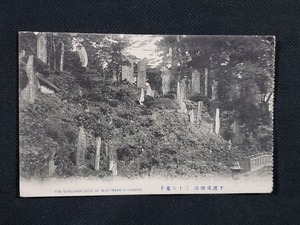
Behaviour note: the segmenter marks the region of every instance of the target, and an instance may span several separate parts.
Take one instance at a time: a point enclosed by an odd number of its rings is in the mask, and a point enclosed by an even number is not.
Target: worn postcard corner
[[[275,36],[141,35],[80,33],[30,32],[19,32],[19,121],[20,197],[120,195],[257,193],[271,193],[273,189],[273,126],[275,43]]]

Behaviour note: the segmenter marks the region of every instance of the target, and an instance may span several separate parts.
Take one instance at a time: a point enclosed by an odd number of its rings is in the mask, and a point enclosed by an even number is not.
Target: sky
[[[148,65],[155,67],[161,62],[161,56],[158,56],[163,53],[161,52],[157,52],[157,47],[156,42],[157,42],[162,39],[162,36],[152,35],[130,35],[130,38],[132,42],[132,44],[124,50],[124,54],[127,55],[133,55],[140,59],[147,58],[148,60]]]

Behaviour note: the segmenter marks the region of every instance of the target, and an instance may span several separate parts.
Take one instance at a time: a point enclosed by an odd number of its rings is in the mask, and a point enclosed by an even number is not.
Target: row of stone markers
[[[198,107],[194,108],[190,108],[186,106],[187,89],[186,80],[185,78],[178,82],[177,83],[177,102],[180,106],[181,112],[189,115],[189,119],[192,124],[195,120],[194,110],[197,111],[197,120],[201,120],[202,115],[203,101],[198,102]],[[153,96],[153,92],[151,89],[150,85],[146,86],[146,58],[138,62],[137,87],[140,91],[140,95],[139,100],[140,104],[143,104],[145,97],[145,88],[146,90],[146,95]],[[170,70],[165,67],[162,70],[162,91],[164,95],[172,91],[171,84],[171,74]],[[194,70],[192,74],[192,92],[197,93],[201,93],[201,87],[200,83],[201,79],[201,75],[198,70]],[[122,66],[122,80],[126,79],[130,82],[133,82],[133,75],[134,77],[133,68],[133,62],[131,62],[130,65],[126,65]],[[220,112],[217,107],[215,115],[215,128],[214,130],[216,134],[219,134],[220,128]],[[208,71],[206,67],[204,73],[205,80],[204,91],[205,96],[209,95],[208,94]],[[211,96],[214,101],[216,98],[216,92],[218,83],[214,79],[212,86],[212,94]]]
[[[195,118],[194,109],[196,112],[198,122],[199,121],[203,120],[202,119],[203,101],[199,101],[196,106],[194,105],[192,101],[188,101],[186,98],[187,93],[187,89],[185,79],[182,80],[177,82],[177,103],[179,104],[180,108],[180,112],[189,115],[189,121],[194,124]],[[219,134],[220,130],[220,112],[219,108],[216,109],[215,118],[215,128],[214,130],[216,134]]]
[[[202,93],[202,91],[205,96],[208,96],[208,70],[206,67],[204,70],[204,91],[201,90],[201,74],[198,70],[194,70],[192,73],[192,82],[191,93]],[[218,82],[214,80],[212,81],[211,90],[211,99],[213,100],[217,99],[217,90]]]
[[[147,63],[146,58],[145,58],[138,62],[137,67],[137,76],[136,85],[140,93],[138,100],[141,105],[142,105],[145,99],[145,95],[149,96],[154,97],[155,93],[152,89],[149,83],[147,83],[146,76],[146,69]],[[134,64],[133,60],[127,59],[130,63],[122,66],[122,80],[126,80],[133,84],[134,82]]]
[[[177,85],[177,89],[182,91],[179,94],[177,90],[177,96],[178,95],[182,95],[180,96],[185,99],[188,93],[188,92],[195,93],[201,93],[201,75],[198,70],[194,70],[192,74],[192,83],[191,90],[188,91],[188,88],[186,84],[186,78],[185,78],[179,82],[180,89],[179,89]],[[146,87],[146,58],[138,62],[137,85],[138,89]],[[162,80],[162,91],[164,95],[172,91],[171,83],[172,77],[171,71],[168,68],[164,67],[161,74]],[[133,83],[133,79],[134,75],[133,70],[133,61],[130,65],[126,65],[122,66],[122,79],[127,80],[131,83]],[[211,97],[214,101],[217,97],[217,91],[218,81],[213,80],[211,88]],[[208,97],[208,72],[207,67],[204,71],[205,80],[204,89],[204,95]]]
[[[87,136],[85,130],[83,126],[80,126],[79,130],[77,147],[76,160],[76,166],[81,166],[85,165],[86,154],[87,148]],[[100,162],[101,150],[102,142],[101,137],[96,137],[96,151],[94,156],[93,154],[92,163],[96,171],[99,171],[100,167]],[[106,146],[106,155],[108,156],[109,164],[109,171],[111,171],[113,176],[117,176],[117,161],[116,156],[114,151],[110,151],[108,146]]]
[[[154,97],[154,92],[151,88],[151,86],[145,81],[147,81],[146,76],[146,71],[147,63],[146,58],[144,58],[137,63],[137,77],[136,81],[137,83],[136,85],[139,90],[141,90],[141,92],[146,90],[146,95],[148,95]],[[170,70],[165,67],[165,68],[162,69],[161,78],[162,76],[162,90],[163,94],[167,94],[167,93],[171,92],[172,88],[171,87],[171,74]],[[127,59],[130,63],[122,66],[122,80],[126,80],[125,79],[131,83],[135,82],[134,81],[134,64],[133,60]]]
[[[137,78],[136,80],[137,84],[136,84],[138,89],[142,88],[146,88],[146,70],[147,62],[146,58],[144,58],[137,63]],[[122,65],[122,80],[126,80],[131,83],[133,84],[134,82],[134,61],[130,59],[126,59],[130,62],[128,64],[124,65]]]

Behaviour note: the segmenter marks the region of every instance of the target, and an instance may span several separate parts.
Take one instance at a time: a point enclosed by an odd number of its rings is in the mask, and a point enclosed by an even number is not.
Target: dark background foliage
[[[299,14],[300,4],[298,0],[256,0],[234,1],[201,0],[195,1],[105,1],[38,1],[6,1],[1,7],[1,67],[1,126],[1,135],[2,145],[0,153],[1,184],[0,191],[1,204],[0,209],[0,224],[300,224],[299,169],[299,124],[298,120],[299,110],[299,77],[300,23]],[[21,199],[18,195],[18,136],[17,67],[17,32],[22,30],[39,31],[123,33],[195,34],[225,34],[245,34],[277,35],[277,45],[275,113],[275,158],[274,193],[267,195],[229,195],[139,196],[89,197]]]

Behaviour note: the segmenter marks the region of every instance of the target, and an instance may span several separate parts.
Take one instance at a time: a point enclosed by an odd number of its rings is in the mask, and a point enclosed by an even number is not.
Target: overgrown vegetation
[[[97,176],[101,178],[111,175],[108,170],[109,154],[115,155],[118,162],[118,175],[126,177],[155,176],[174,177],[196,177],[214,173],[227,172],[234,161],[243,161],[246,157],[259,151],[272,151],[272,124],[270,120],[271,113],[268,109],[268,102],[272,92],[270,85],[272,69],[263,70],[264,63],[270,66],[270,52],[266,51],[269,43],[263,39],[258,46],[250,45],[247,50],[239,49],[233,53],[232,48],[233,40],[205,40],[201,42],[194,37],[184,38],[164,37],[158,46],[171,48],[175,54],[170,55],[172,73],[177,75],[171,80],[176,85],[175,81],[190,76],[190,66],[200,70],[208,67],[211,78],[219,82],[217,100],[211,100],[211,96],[195,93],[188,95],[190,101],[204,101],[203,120],[191,124],[187,115],[179,112],[175,91],[162,96],[160,71],[158,68],[152,69],[147,75],[149,83],[158,94],[154,97],[146,96],[143,106],[139,102],[140,91],[131,83],[111,78],[120,75],[120,66],[123,61],[121,51],[129,42],[117,35],[107,42],[107,36],[76,35],[56,34],[56,38],[66,43],[65,72],[56,72],[49,53],[51,70],[46,76],[48,80],[61,89],[54,94],[44,94],[38,91],[34,105],[20,99],[20,161],[21,175],[26,178],[37,177],[47,177],[46,162],[53,153],[56,168],[53,176],[58,177],[83,176]],[[83,126],[87,134],[87,150],[85,166],[81,168],[76,167],[76,152],[79,126]],[[90,68],[84,71],[76,69],[79,64],[78,59],[72,50],[72,42],[83,42],[89,52]],[[20,47],[26,50],[27,54],[35,54],[36,50],[34,36],[27,33]],[[95,137],[101,137],[102,145],[99,171],[94,171],[93,158],[96,150]],[[228,140],[235,140],[232,125],[235,121],[241,125],[242,141],[229,149]],[[214,134],[211,129],[217,107],[221,109],[221,136]],[[218,52],[209,50],[216,44],[220,44]],[[237,38],[237,44],[244,46],[248,45]],[[258,55],[263,55],[263,59],[258,59]],[[259,46],[262,50],[258,51]]]

